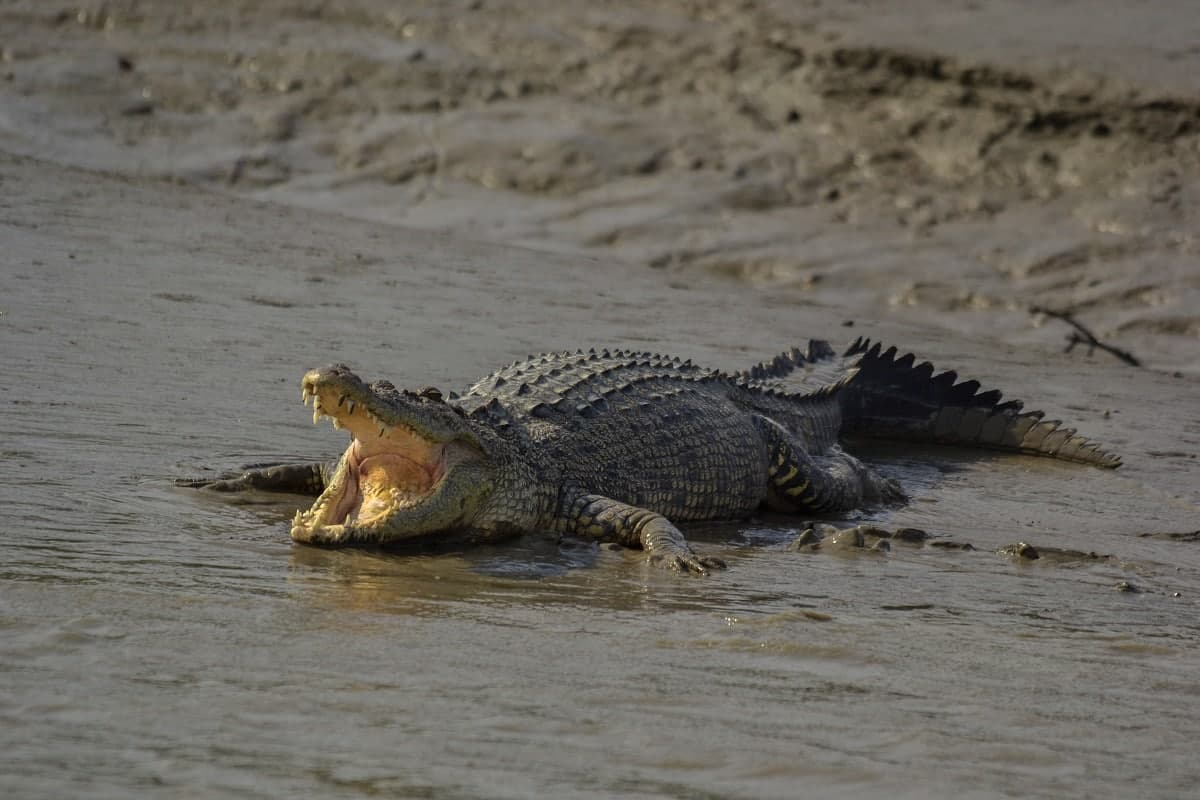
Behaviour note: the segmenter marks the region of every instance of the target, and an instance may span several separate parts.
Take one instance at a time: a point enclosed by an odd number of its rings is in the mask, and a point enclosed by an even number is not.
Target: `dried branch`
[[[1085,343],[1088,347],[1088,356],[1092,355],[1097,348],[1109,353],[1123,362],[1131,366],[1138,367],[1142,366],[1141,361],[1127,351],[1105,343],[1099,340],[1093,332],[1077,320],[1068,312],[1056,311],[1038,306],[1034,306],[1030,308],[1031,313],[1041,314],[1061,320],[1072,326],[1076,330],[1068,335],[1068,345],[1063,352],[1069,352],[1077,345]]]

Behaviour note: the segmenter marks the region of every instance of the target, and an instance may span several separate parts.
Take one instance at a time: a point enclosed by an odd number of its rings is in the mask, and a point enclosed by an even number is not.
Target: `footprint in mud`
[[[839,553],[874,552],[878,553],[891,551],[891,541],[913,543],[922,543],[929,537],[924,531],[914,528],[902,528],[892,531],[869,525],[860,525],[844,529],[840,529],[833,525],[821,523],[810,523],[804,529],[788,546],[789,550],[799,552],[815,552],[819,551]]]
[[[863,553],[881,554],[892,551],[892,542],[919,547],[929,547],[944,550],[973,551],[977,549],[969,543],[952,540],[933,540],[924,530],[913,528],[900,528],[893,531],[869,525],[860,525],[843,529],[824,523],[809,523],[788,546],[788,551],[809,553],[822,552],[847,555]],[[1022,541],[993,551],[998,555],[1007,557],[1016,563],[1029,564],[1036,561],[1045,566],[1067,568],[1098,565],[1129,567],[1127,563],[1112,555],[1051,547],[1037,547]],[[1121,580],[1114,587],[1119,591],[1129,593],[1142,593],[1145,589],[1129,580]]]
[[[1177,542],[1200,542],[1200,530],[1188,532],[1143,532],[1136,534],[1140,538],[1151,538]]]
[[[1032,561],[1037,560],[1047,565],[1072,567],[1099,564],[1121,565],[1122,563],[1116,556],[1103,554],[1051,547],[1037,547],[1022,541],[999,549],[996,553],[1021,561]]]
[[[860,525],[843,529],[824,523],[809,523],[788,546],[789,550],[797,552],[815,552],[819,551],[846,552],[866,551],[887,552],[892,550],[892,542],[948,550],[975,551],[971,543],[945,539],[934,540],[926,531],[915,528],[902,528],[890,530],[870,525]],[[1121,565],[1120,559],[1111,555],[1051,547],[1036,547],[1023,541],[995,550],[997,554],[1028,563],[1039,559],[1043,564],[1058,566],[1076,566],[1098,564]]]
[[[1018,542],[996,550],[997,554],[1008,557],[1016,563],[1029,563],[1036,561],[1045,566],[1064,568],[1072,568],[1099,565],[1110,565],[1128,569],[1130,564],[1113,555],[1051,547],[1037,547],[1025,542]],[[1130,580],[1120,580],[1114,586],[1117,591],[1128,593],[1142,593],[1144,589]]]

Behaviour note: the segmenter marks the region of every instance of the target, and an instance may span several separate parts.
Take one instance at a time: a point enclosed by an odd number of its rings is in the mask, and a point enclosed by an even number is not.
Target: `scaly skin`
[[[904,499],[900,488],[842,450],[837,440],[841,432],[1003,448],[1111,466],[1120,462],[1086,440],[1010,403],[1000,403],[999,392],[978,393],[976,382],[955,384],[954,372],[933,376],[931,368],[859,340],[840,361],[823,341],[740,373],[726,374],[664,356],[623,351],[546,354],[510,364],[469,387],[463,395],[444,398],[438,390],[398,391],[388,382],[365,383],[342,365],[308,372],[302,382],[302,399],[314,402],[314,422],[325,416],[352,433],[351,445],[335,465],[277,465],[249,470],[237,478],[183,483],[220,490],[322,491],[311,510],[296,515],[290,534],[299,543],[330,546],[380,544],[465,530],[488,539],[541,529],[644,549],[653,563],[685,572],[702,573],[724,564],[695,554],[673,521],[741,518],[764,506],[787,512],[844,511]]]

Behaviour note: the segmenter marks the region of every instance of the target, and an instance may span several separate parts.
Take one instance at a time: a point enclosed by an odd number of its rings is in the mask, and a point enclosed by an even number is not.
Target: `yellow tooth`
[[[335,429],[342,429],[343,425],[339,418],[332,418],[332,424]]]
[[[313,423],[314,425],[318,423],[322,415],[321,408],[320,410],[319,404],[315,404],[313,412]]]

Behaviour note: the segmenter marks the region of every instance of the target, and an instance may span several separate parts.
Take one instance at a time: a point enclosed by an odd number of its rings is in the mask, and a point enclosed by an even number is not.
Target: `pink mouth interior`
[[[445,469],[444,448],[438,447],[428,454],[435,456],[431,463],[423,463],[401,452],[398,443],[386,438],[367,444],[356,438],[346,452],[347,484],[335,505],[329,524],[344,524],[356,522],[365,512],[371,515],[381,513],[397,504],[409,505],[428,495],[441,477]]]

